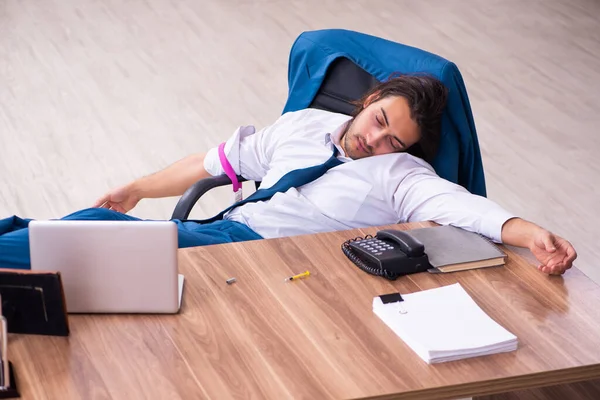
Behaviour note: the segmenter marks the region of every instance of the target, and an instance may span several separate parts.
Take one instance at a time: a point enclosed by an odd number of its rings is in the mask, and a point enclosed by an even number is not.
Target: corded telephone
[[[424,245],[419,241],[406,232],[397,230],[382,230],[377,233],[375,237],[368,235],[364,238],[350,239],[342,244],[342,250],[349,259],[365,272],[392,280],[400,276],[425,271],[431,267],[424,249]]]

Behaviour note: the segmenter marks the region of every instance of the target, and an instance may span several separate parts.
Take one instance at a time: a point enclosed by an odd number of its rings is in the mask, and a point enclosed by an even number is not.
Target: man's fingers
[[[567,249],[567,252],[564,257],[562,261],[562,263],[566,266],[570,267],[574,260],[576,259],[577,255],[574,251],[568,251]]]
[[[559,275],[563,273],[564,273],[565,269],[564,265],[558,264],[551,268],[551,273],[555,275]]]
[[[111,203],[110,207],[108,208],[111,210],[119,212],[124,214],[125,213],[126,213],[125,209],[120,205],[116,203]]]
[[[570,262],[574,261],[577,257],[577,254],[573,247],[569,246],[567,250],[567,260]]]
[[[554,244],[554,239],[552,235],[550,234],[543,237],[543,241],[546,251],[550,252],[551,253],[556,251],[556,248]]]
[[[561,274],[565,271],[564,265],[559,264],[551,265],[545,264],[547,265],[540,265],[538,266],[538,270],[546,274]]]
[[[564,260],[564,257],[559,254],[554,254],[546,261],[545,262],[545,266],[552,268],[557,265],[561,264]]]
[[[104,207],[104,206],[108,201],[108,196],[105,196],[99,199],[94,203],[92,207],[95,208],[99,208]]]
[[[565,264],[565,260],[553,260],[553,262],[547,263],[545,266],[546,269],[548,274],[559,275],[563,274],[568,268],[566,262]]]
[[[565,268],[563,266],[557,265],[552,267],[541,265],[539,267],[538,265],[538,270],[546,274],[551,275],[561,275],[565,272]]]
[[[106,201],[106,202],[100,205],[99,208],[105,208],[109,210],[117,211],[122,213],[126,213],[125,212],[122,206],[117,203],[112,202],[110,201]]]

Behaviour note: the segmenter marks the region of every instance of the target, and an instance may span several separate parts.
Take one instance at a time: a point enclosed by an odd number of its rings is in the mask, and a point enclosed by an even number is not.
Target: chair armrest
[[[210,190],[217,187],[230,185],[231,181],[226,174],[203,179],[197,182],[187,189],[178,201],[171,218],[172,219],[187,220],[192,209],[200,197]],[[247,180],[240,176],[236,176],[239,182],[243,182]]]

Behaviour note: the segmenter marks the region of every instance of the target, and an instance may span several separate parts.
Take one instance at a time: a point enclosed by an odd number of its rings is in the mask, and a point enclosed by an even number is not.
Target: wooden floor
[[[226,1],[168,0],[1,0],[0,5],[0,217],[16,214],[31,218],[58,217],[91,205],[105,190],[161,168],[192,152],[205,151],[229,136],[239,124],[255,124],[258,128],[273,121],[281,112],[287,93],[287,67],[289,50],[295,38],[304,30],[336,27],[357,30],[426,49],[456,62],[464,75],[478,127],[490,197],[512,211],[569,238],[581,254],[576,266],[600,283],[598,235],[600,228],[599,200],[600,148],[600,2],[593,0],[462,0],[398,1],[372,0],[230,0]],[[131,213],[144,218],[167,219],[176,199],[145,201]],[[195,217],[214,213],[230,200],[229,193],[223,189],[203,201],[194,212]]]

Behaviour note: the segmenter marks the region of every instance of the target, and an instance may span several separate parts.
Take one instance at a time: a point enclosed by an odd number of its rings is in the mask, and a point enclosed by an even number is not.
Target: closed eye
[[[390,143],[392,147],[398,151],[406,148],[405,144],[402,140],[397,137],[393,135],[391,135],[390,139]],[[387,126],[389,126],[387,115],[382,106],[380,109],[384,119],[386,127]],[[376,119],[379,124],[383,126],[382,122],[380,120],[378,115],[376,115]]]

